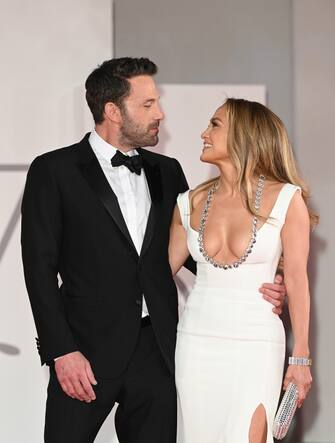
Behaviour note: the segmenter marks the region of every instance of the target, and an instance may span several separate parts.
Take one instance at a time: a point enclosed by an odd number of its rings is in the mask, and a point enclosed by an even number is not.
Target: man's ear
[[[121,123],[122,119],[120,108],[112,102],[109,102],[105,104],[104,113],[106,119],[114,123]]]

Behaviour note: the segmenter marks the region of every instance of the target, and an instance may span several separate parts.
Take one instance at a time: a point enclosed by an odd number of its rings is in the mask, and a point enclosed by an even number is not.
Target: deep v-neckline
[[[257,229],[257,234],[259,234],[262,230],[265,225],[270,226],[271,226],[270,219],[274,218],[274,214],[279,203],[281,194],[282,194],[284,189],[288,184],[288,183],[283,184],[283,185],[278,193],[276,198],[269,215],[262,225]],[[187,219],[188,223],[188,228],[194,233],[198,235],[199,234],[199,230],[194,229],[191,224],[191,214],[190,207],[191,209],[190,200],[190,190],[188,190],[187,193],[188,215]]]
[[[217,257],[220,251],[213,256],[209,255],[207,251],[204,243],[205,227],[205,223],[208,215],[208,211],[212,197],[216,190],[215,186],[208,191],[207,198],[202,211],[202,217],[201,217],[199,230],[197,231],[192,227],[190,218],[191,214],[190,207],[189,193],[187,194],[188,216],[188,225],[191,231],[197,233],[198,236],[197,241],[199,250],[207,262],[214,267],[225,270],[235,269],[247,261],[249,256],[253,251],[256,244],[256,239],[263,230],[265,224],[269,225],[268,221],[273,217],[275,211],[281,195],[285,187],[285,183],[279,191],[269,215],[259,229],[256,229],[258,220],[256,216],[253,217],[252,222],[252,233],[248,243],[243,253],[236,259],[223,262],[221,260],[217,261],[215,257]],[[260,175],[257,186],[254,207],[258,211],[260,207],[261,196],[263,191],[265,176]]]

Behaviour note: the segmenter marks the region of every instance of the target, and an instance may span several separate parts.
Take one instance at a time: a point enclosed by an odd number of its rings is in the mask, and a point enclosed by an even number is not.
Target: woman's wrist
[[[312,364],[312,359],[307,357],[298,357],[290,356],[288,360],[288,364],[290,365],[297,366],[311,366]]]
[[[308,346],[306,345],[295,345],[294,347],[291,355],[295,357],[309,357],[310,355],[310,350]]]

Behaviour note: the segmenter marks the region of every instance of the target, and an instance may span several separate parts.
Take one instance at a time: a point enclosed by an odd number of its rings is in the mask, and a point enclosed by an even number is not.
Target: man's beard
[[[125,145],[131,147],[138,147],[155,146],[159,141],[158,134],[154,134],[150,133],[150,129],[155,129],[159,127],[159,122],[153,123],[146,128],[137,123],[129,117],[127,112],[124,108],[122,111],[123,123],[120,129],[121,133],[120,138],[120,144]]]

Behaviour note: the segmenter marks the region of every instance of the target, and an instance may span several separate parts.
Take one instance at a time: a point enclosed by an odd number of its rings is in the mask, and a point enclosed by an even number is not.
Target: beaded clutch
[[[290,383],[288,386],[280,404],[274,421],[273,431],[273,435],[275,438],[280,440],[284,438],[286,435],[295,412],[297,407],[298,395],[298,391],[297,387],[294,383]]]

